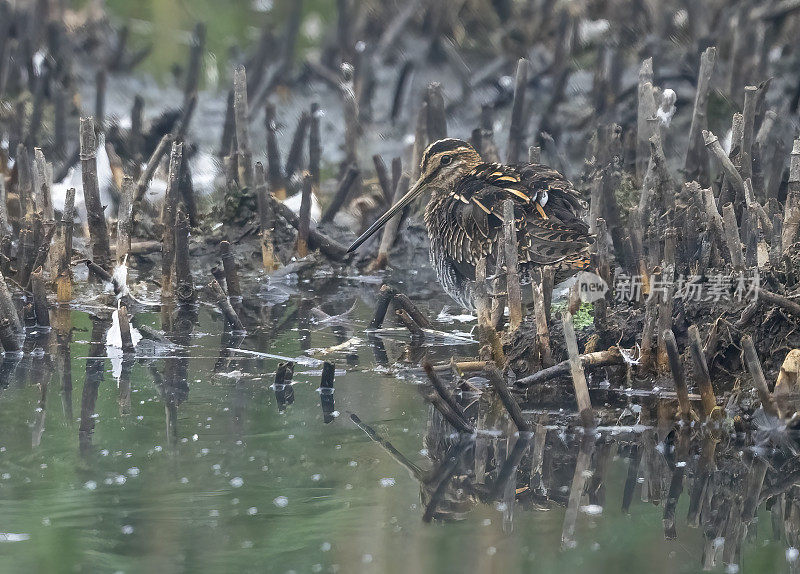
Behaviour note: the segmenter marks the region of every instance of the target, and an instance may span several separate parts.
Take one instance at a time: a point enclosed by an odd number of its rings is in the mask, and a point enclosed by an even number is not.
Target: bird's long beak
[[[421,194],[427,183],[426,179],[420,178],[405,195],[392,206],[361,235],[354,242],[348,249],[347,253],[353,252],[389,221],[394,216]]]

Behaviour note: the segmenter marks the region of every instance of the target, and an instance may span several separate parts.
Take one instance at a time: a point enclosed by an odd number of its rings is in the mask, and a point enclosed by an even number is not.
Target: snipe
[[[503,201],[510,198],[514,201],[521,278],[523,283],[529,283],[532,267],[550,265],[555,266],[557,280],[565,279],[571,274],[588,266],[591,238],[587,226],[580,217],[585,205],[570,182],[558,172],[542,164],[503,165],[483,162],[476,150],[465,141],[448,138],[432,143],[422,155],[420,177],[408,192],[353,243],[347,251],[354,251],[397,213],[426,190],[432,191],[424,216],[430,240],[430,256],[441,285],[454,300],[467,308],[474,309],[475,270],[478,261],[485,258],[490,272],[494,269],[497,254],[502,245]]]

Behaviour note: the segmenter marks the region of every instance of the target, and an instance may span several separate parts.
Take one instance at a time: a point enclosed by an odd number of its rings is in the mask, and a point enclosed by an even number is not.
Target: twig
[[[567,311],[562,313],[562,322],[564,333],[565,342],[569,357],[569,361],[578,408],[584,426],[589,427],[594,427],[594,416],[588,390],[585,374],[580,358],[571,314]]]
[[[762,404],[762,407],[767,414],[774,417],[778,417],[778,410],[775,402],[767,386],[758,356],[753,343],[752,339],[748,334],[742,337],[741,341],[744,352],[744,360],[752,378],[753,382]]]
[[[354,183],[360,174],[357,165],[351,164],[340,181],[334,194],[331,202],[320,220],[320,224],[332,222],[336,214],[344,204]]]

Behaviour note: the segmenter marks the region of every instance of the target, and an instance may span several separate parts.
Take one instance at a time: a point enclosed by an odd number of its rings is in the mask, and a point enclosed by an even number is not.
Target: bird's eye
[[[443,167],[452,163],[452,156],[445,156],[441,159],[440,163]]]

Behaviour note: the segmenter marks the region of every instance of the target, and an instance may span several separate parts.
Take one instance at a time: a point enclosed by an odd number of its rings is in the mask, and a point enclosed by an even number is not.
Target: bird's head
[[[467,172],[481,163],[481,158],[477,151],[468,143],[462,140],[451,138],[445,138],[437,141],[428,146],[424,152],[421,161],[419,178],[404,196],[391,207],[356,240],[349,248],[348,253],[354,251],[392,218],[396,214],[422,194],[426,189],[430,188],[439,190],[446,189]]]

